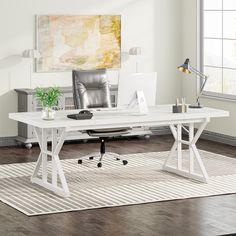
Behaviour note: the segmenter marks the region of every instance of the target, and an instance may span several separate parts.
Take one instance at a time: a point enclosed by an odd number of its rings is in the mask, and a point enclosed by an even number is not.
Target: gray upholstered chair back
[[[74,70],[72,73],[73,85],[73,91],[75,108],[78,109],[94,108],[111,107],[110,93],[109,84],[107,78],[106,70],[105,69],[101,69],[99,70],[78,71]]]

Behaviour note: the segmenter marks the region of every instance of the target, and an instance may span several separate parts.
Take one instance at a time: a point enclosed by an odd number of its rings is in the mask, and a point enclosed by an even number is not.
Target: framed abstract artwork
[[[36,60],[36,72],[51,72],[70,71],[73,69],[79,69],[83,70],[107,68],[113,69],[120,68],[121,62],[120,63],[121,51],[121,16],[117,15],[71,16],[73,15],[39,15],[36,22],[37,28],[37,49],[41,52],[41,57]]]

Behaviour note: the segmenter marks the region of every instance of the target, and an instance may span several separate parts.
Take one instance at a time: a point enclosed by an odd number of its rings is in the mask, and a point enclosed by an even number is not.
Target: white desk
[[[33,126],[36,134],[41,151],[31,179],[32,182],[50,190],[59,195],[65,197],[69,197],[70,193],[64,173],[60,163],[59,154],[64,142],[66,135],[69,131],[108,128],[144,126],[158,126],[169,125],[175,140],[168,157],[163,165],[163,169],[170,172],[186,177],[198,180],[204,182],[208,181],[208,175],[198,151],[196,147],[196,143],[202,132],[211,118],[229,116],[229,112],[210,108],[196,109],[190,109],[186,114],[172,114],[172,105],[160,105],[162,106],[151,107],[148,115],[140,116],[132,114],[126,111],[118,110],[105,109],[101,111],[95,111],[92,120],[74,120],[66,118],[67,114],[77,113],[79,110],[61,111],[57,112],[55,120],[51,121],[41,120],[41,112],[15,113],[10,113],[8,118]],[[189,145],[189,165],[187,170],[182,168],[182,144]],[[189,137],[188,141],[182,139],[182,133],[183,125],[187,125],[188,129]],[[194,163],[198,164],[201,174],[194,173]],[[177,166],[169,165],[169,161],[173,158],[177,159]],[[47,163],[50,155],[52,159],[52,168],[50,171]],[[48,151],[47,143],[48,139],[52,140],[52,149]],[[194,123],[200,123],[198,130],[194,135]],[[52,179],[49,183],[48,173],[52,174]],[[42,165],[42,175],[39,175],[39,170]],[[61,183],[61,188],[58,183],[58,178]]]

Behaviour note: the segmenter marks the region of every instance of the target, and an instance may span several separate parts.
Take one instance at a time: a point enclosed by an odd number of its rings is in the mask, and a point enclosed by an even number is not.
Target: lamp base
[[[202,108],[204,107],[199,104],[192,104],[194,105],[189,105],[189,108],[196,109]]]

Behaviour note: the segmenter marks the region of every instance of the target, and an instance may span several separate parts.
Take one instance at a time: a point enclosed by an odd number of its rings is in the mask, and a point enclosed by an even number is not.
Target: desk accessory
[[[83,110],[78,113],[76,114],[71,114],[67,115],[68,118],[78,120],[82,120],[91,119],[93,115],[94,114],[87,110]]]
[[[146,101],[145,96],[143,91],[136,91],[133,96],[133,97],[130,102],[128,106],[128,108],[134,108],[138,107],[139,114],[138,112],[137,115],[146,115],[148,112],[148,107]]]
[[[133,97],[135,92],[138,91],[143,91],[143,92],[145,96],[147,105],[150,106],[155,106],[156,104],[156,98],[157,78],[157,74],[156,72],[136,73],[130,73],[123,71],[122,73],[122,70],[119,74],[118,92],[117,101],[117,107],[122,107],[126,106],[126,108]]]
[[[179,103],[179,99],[177,97],[176,99],[176,103],[177,104],[173,105],[172,110],[173,113],[186,113],[187,111],[187,105],[185,103],[185,98],[182,98],[182,103]]]
[[[203,108],[203,106],[201,106],[199,99],[203,92],[203,90],[206,84],[208,78],[209,77],[203,74],[203,73],[199,71],[195,68],[190,65],[190,60],[187,58],[184,63],[184,64],[178,67],[178,70],[182,72],[187,74],[191,74],[191,72],[195,73],[198,77],[204,80],[200,87],[200,91],[199,92],[196,100],[196,104],[190,105],[189,104],[189,108]]]
[[[54,119],[55,111],[53,108],[57,106],[59,98],[62,96],[62,93],[60,89],[56,87],[51,87],[49,88],[37,88],[36,91],[36,96],[39,100],[43,108],[42,113],[42,119],[47,120],[52,120]]]

